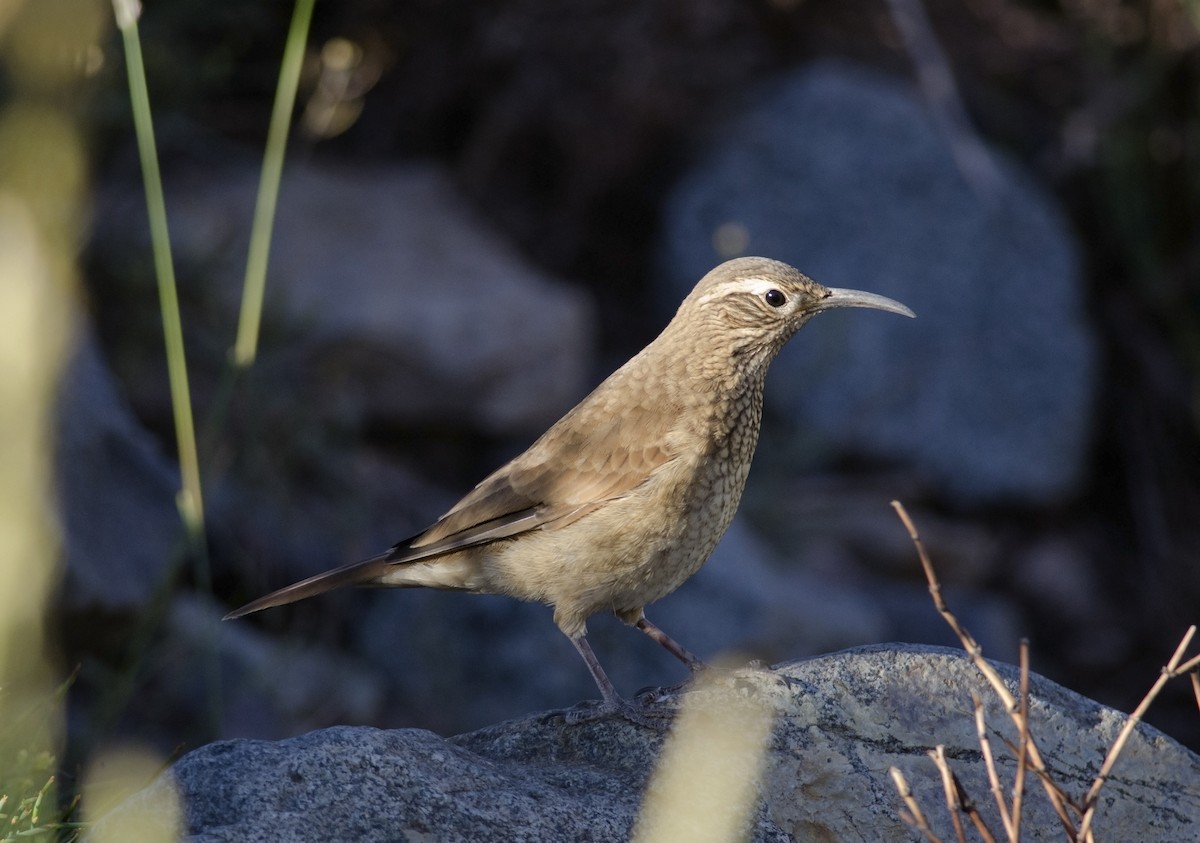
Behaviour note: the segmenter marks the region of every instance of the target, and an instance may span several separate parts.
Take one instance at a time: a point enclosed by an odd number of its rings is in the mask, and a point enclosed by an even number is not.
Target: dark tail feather
[[[337,568],[308,578],[285,587],[259,598],[225,615],[223,620],[235,619],[262,610],[291,603],[344,586],[365,584],[377,579],[395,562],[389,561],[392,551],[374,557]]]

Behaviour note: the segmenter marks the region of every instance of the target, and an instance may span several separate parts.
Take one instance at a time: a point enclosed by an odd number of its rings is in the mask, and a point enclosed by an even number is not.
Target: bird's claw
[[[637,705],[620,697],[613,699],[583,704],[555,713],[561,714],[567,725],[576,725],[610,718],[615,716],[641,726],[658,731],[666,731],[671,724],[672,713],[667,711],[656,711],[648,707],[660,700],[647,700],[648,705]]]

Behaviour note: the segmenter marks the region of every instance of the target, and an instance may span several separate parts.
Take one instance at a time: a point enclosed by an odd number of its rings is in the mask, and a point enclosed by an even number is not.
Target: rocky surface
[[[655,792],[665,771],[655,771],[663,744],[660,732],[609,718],[571,726],[552,711],[446,739],[426,731],[337,727],[278,742],[226,741],[199,748],[105,820],[107,831],[155,809],[173,788],[184,801],[185,840],[197,843],[224,841],[565,839],[600,841],[628,840],[648,786]],[[754,701],[773,714],[774,726],[758,771],[758,807],[738,808],[754,841],[910,841],[915,835],[900,819],[900,803],[887,771],[894,766],[903,771],[937,834],[953,839],[940,779],[926,753],[942,743],[953,769],[995,833],[1004,834],[988,789],[972,715],[970,692],[983,696],[1002,780],[1010,781],[1016,766],[995,738],[1015,732],[975,668],[960,651],[902,646],[864,648],[782,665],[769,671],[746,669],[725,673],[695,692],[663,691],[642,695],[651,712],[669,716],[681,705],[712,713]],[[1094,829],[1098,840],[1176,841],[1195,838],[1200,829],[1200,758],[1152,728],[1142,726],[1133,734],[1103,791]],[[1031,728],[1056,782],[1076,799],[1086,792],[1124,716],[1034,675],[1031,684]],[[1032,776],[1026,790],[1022,839],[1059,839],[1062,830]],[[722,735],[700,729],[687,737],[701,742],[698,758],[724,745]],[[1007,681],[1015,683],[1015,670],[1003,668]]]
[[[916,465],[940,492],[961,503],[1054,502],[1076,493],[1087,453],[1098,366],[1096,343],[1085,312],[1078,250],[1059,208],[1018,169],[996,155],[994,180],[973,183],[959,171],[949,141],[907,84],[851,65],[821,61],[758,89],[749,107],[732,116],[666,201],[662,263],[670,282],[663,301],[674,302],[712,265],[736,254],[763,254],[790,262],[826,285],[870,290],[896,298],[916,310],[918,321],[887,319],[860,312],[827,315],[788,347],[773,369],[767,400],[793,427],[845,451]]]

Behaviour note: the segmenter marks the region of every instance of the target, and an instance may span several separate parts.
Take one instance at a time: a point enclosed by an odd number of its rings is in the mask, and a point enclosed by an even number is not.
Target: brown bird
[[[674,591],[700,568],[724,534],[738,506],[759,435],[765,374],[781,347],[816,313],[838,307],[874,308],[913,317],[906,306],[879,295],[822,286],[787,264],[757,256],[726,261],[703,277],[661,334],[550,428],[530,448],[487,477],[427,530],[375,557],[308,578],[260,598],[225,616],[227,620],[348,585],[417,586],[505,595],[554,607],[554,621],[581,654],[605,701],[595,714],[617,713],[640,724],[648,721],[638,708],[619,696],[586,640],[586,620],[595,613],[608,610],[654,639],[694,671],[704,665],[645,617],[643,607]]]

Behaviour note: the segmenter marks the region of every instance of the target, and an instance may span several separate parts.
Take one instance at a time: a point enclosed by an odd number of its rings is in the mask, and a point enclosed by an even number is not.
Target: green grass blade
[[[287,37],[266,146],[252,230],[237,334],[233,357],[236,368],[247,368],[256,358],[271,237],[287,140],[313,8],[315,0],[296,0],[292,19]]]
[[[169,378],[182,483],[177,502],[184,523],[193,541],[202,541],[204,523],[203,500],[180,314],[170,246],[166,212],[137,23],[140,8],[136,0],[113,0],[114,10],[124,45],[134,121],[144,182],[166,348]]]

